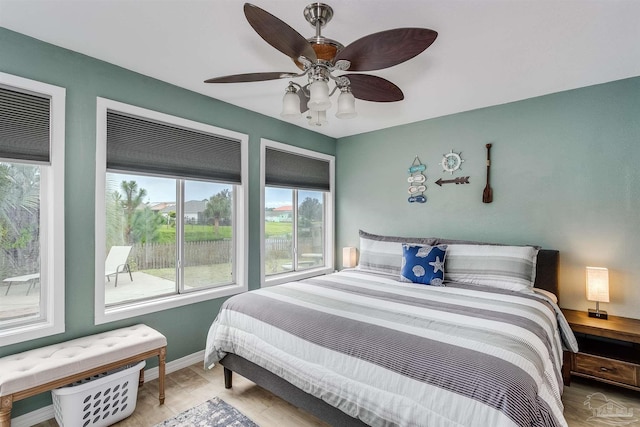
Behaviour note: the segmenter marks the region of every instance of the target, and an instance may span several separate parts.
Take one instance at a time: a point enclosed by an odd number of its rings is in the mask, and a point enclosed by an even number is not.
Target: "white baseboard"
[[[49,405],[11,419],[11,427],[29,427],[47,420],[54,418],[54,412],[53,405]],[[166,363],[166,374],[185,368],[199,362],[204,364],[204,349],[190,355]],[[159,378],[159,371],[158,367],[147,369],[145,369],[145,381],[150,381]]]

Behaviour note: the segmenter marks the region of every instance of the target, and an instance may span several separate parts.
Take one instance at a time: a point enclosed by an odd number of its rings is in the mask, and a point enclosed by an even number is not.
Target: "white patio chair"
[[[106,259],[105,264],[105,275],[108,281],[110,281],[109,277],[115,274],[115,287],[117,287],[119,273],[128,272],[132,281],[132,276],[128,262],[127,262],[132,246],[112,246]]]
[[[14,282],[29,282],[29,284],[26,295],[29,295],[30,290],[31,290],[35,283],[35,281],[39,281],[40,275],[39,273],[30,274],[19,276],[6,278],[2,281],[8,283],[7,289],[4,296],[7,296],[11,287]]]

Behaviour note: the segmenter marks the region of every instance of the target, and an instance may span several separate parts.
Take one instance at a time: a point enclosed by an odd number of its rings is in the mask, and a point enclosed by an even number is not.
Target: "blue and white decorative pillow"
[[[409,282],[435,286],[444,286],[443,282],[444,278],[444,265],[447,245],[437,245],[437,246],[405,244],[403,244],[403,256],[400,280],[405,282]]]

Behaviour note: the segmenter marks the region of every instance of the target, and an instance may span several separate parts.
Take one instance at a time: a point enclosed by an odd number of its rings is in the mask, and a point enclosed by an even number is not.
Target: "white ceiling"
[[[367,34],[399,27],[425,27],[438,31],[439,37],[429,49],[411,60],[388,69],[368,72],[392,81],[403,90],[406,100],[396,103],[377,103],[357,101],[358,118],[342,121],[334,117],[335,107],[329,112],[329,125],[314,130],[333,137],[341,137],[541,95],[640,75],[640,0],[325,0],[334,8],[334,17],[322,33],[346,45]],[[242,0],[0,0],[0,25],[7,28],[239,106],[279,119],[282,96],[288,80],[232,84],[204,84],[205,79],[229,74],[274,71],[297,72],[292,62],[261,39],[248,24],[243,13]],[[314,36],[314,30],[304,19],[302,12],[309,0],[253,0],[255,4],[281,19],[306,37]],[[310,128],[302,118],[296,124]]]

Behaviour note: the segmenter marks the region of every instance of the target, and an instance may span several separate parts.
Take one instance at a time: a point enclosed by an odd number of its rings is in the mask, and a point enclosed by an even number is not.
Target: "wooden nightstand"
[[[570,374],[624,387],[635,390],[640,392],[640,320],[613,316],[606,320],[588,317],[587,312],[564,309],[562,310],[578,341],[580,353],[570,354]]]

